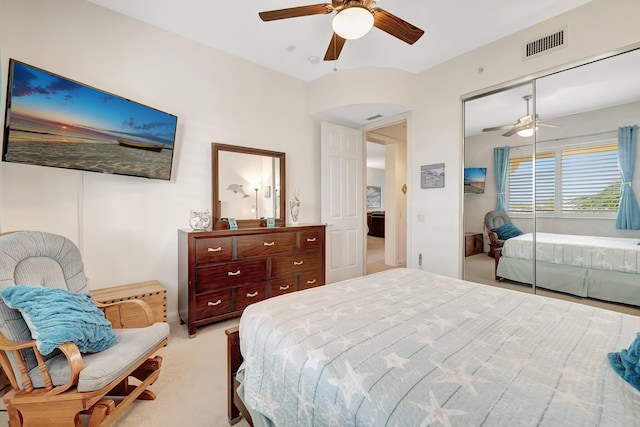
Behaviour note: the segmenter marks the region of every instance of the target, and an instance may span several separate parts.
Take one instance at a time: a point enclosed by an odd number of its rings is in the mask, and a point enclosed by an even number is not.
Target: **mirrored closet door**
[[[526,124],[532,114],[534,85],[530,82],[465,101],[464,187],[465,279],[483,283],[496,283],[496,260],[500,255],[506,238],[519,233],[530,238],[534,230],[533,199],[533,168],[532,155],[534,148],[534,135]],[[523,279],[515,287],[530,287],[535,283],[532,257],[524,256],[507,266],[510,273]],[[481,247],[469,252],[471,239],[480,242]]]
[[[640,214],[637,210],[637,196],[640,192],[640,157],[637,153],[637,125],[640,120],[640,50],[630,51],[537,78],[528,83],[464,100],[465,140],[464,169],[474,173],[477,168],[487,168],[484,192],[475,191],[472,176],[465,182],[464,209],[464,239],[484,222],[482,216],[494,210],[501,211],[513,226],[504,228],[500,241],[498,252],[501,257],[493,263],[477,262],[483,254],[464,257],[465,279],[482,282],[499,277],[503,286],[530,286],[534,292],[552,292],[640,306]],[[485,256],[499,246],[491,243],[491,230],[485,226],[483,237],[483,251]]]

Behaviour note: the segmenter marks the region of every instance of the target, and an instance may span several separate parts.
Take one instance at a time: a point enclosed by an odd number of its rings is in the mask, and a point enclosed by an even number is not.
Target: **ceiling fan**
[[[519,118],[515,124],[514,124],[485,128],[481,132],[490,132],[492,131],[508,129],[508,131],[502,134],[502,136],[509,137],[517,134],[524,137],[532,136],[534,132],[534,118],[530,113],[529,106],[529,102],[532,98],[532,95],[526,95],[522,97],[527,102],[527,115]],[[535,120],[535,127],[542,126],[556,128],[559,126],[546,124],[540,122],[536,113]]]
[[[334,32],[324,57],[325,61],[337,60],[347,39],[356,39],[365,35],[373,26],[407,43],[412,45],[424,34],[423,30],[380,8],[373,7],[375,0],[333,0],[329,3],[310,5],[260,12],[259,16],[264,21],[269,21],[297,17],[330,13],[336,11],[337,13],[333,20],[332,26]]]

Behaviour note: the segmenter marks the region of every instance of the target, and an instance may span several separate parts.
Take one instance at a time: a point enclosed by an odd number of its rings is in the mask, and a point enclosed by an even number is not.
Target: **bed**
[[[537,232],[536,237],[536,286],[579,296],[640,306],[640,242],[640,238],[621,238],[558,234]],[[532,234],[528,233],[506,240],[499,254],[499,259],[496,265],[496,280],[503,278],[529,284],[533,283],[532,254]]]
[[[249,306],[242,315],[238,329],[228,330],[229,348],[230,411],[230,422],[236,421],[239,412],[249,412],[255,426],[514,426],[606,426],[637,425],[640,418],[640,393],[611,368],[606,354],[628,348],[640,329],[640,317],[556,299],[463,281],[413,269],[394,269],[274,298]]]

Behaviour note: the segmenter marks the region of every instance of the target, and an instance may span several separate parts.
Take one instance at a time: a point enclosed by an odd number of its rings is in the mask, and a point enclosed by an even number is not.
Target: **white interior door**
[[[362,131],[329,123],[321,122],[321,221],[327,224],[326,257],[326,279],[328,283],[364,275],[364,186],[363,182],[364,140]]]

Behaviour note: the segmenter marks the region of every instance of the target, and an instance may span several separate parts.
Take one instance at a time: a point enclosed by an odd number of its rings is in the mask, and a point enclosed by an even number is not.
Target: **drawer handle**
[[[301,261],[294,261],[293,264],[297,266],[303,265],[304,261],[303,260]]]
[[[307,242],[315,242],[316,240],[315,236],[314,238],[307,238]]]
[[[240,274],[241,270],[237,270],[236,272],[228,272],[228,276],[236,276]]]
[[[258,295],[258,291],[256,291],[252,293],[247,293],[246,296],[249,297],[254,297]]]
[[[282,290],[286,290],[290,288],[290,285],[285,285],[287,286],[280,286],[279,289]]]
[[[218,246],[220,247],[214,248],[209,248],[211,247],[207,248],[208,253],[209,252],[218,252],[222,250],[222,247]]]
[[[274,246],[275,244],[275,242],[273,241],[271,242],[264,242],[263,245],[266,246]]]
[[[313,280],[307,280],[307,284],[314,284],[316,283],[316,279],[311,279]]]
[[[207,305],[210,306],[216,306],[220,304],[221,304],[222,301],[220,299],[215,302],[208,301]]]

